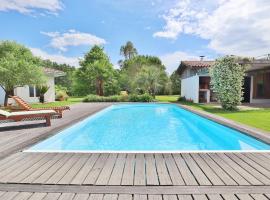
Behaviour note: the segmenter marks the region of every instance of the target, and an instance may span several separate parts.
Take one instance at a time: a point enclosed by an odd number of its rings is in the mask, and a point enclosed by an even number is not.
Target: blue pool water
[[[88,118],[66,129],[52,137],[32,147],[29,151],[123,151],[186,151],[217,150],[270,150],[270,145],[266,144],[239,132],[204,118],[185,110],[175,105],[169,104],[120,104],[111,106]]]

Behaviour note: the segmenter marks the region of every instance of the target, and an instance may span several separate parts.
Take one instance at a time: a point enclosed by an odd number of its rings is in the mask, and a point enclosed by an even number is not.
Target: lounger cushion
[[[11,113],[3,110],[0,110],[0,115],[2,115],[6,117],[10,116]]]
[[[53,110],[39,110],[35,111],[29,111],[13,112],[9,113],[9,116],[16,116],[25,115],[29,115],[44,114],[55,114],[57,113]]]

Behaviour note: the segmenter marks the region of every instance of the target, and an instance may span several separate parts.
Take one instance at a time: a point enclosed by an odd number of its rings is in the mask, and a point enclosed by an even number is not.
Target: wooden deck
[[[135,154],[63,153],[34,153],[22,152],[22,150],[62,129],[67,126],[78,121],[91,114],[108,106],[110,104],[80,104],[67,113],[64,118],[58,121],[53,121],[52,127],[38,127],[0,132],[0,200],[119,200],[211,200],[215,199],[219,200],[263,200],[270,199],[270,153],[201,153],[161,154]]]

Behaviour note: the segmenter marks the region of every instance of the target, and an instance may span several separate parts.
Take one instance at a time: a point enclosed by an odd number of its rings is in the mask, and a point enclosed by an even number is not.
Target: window
[[[35,90],[34,92],[35,88],[33,86],[29,86],[29,95],[30,97],[34,97],[35,95]]]

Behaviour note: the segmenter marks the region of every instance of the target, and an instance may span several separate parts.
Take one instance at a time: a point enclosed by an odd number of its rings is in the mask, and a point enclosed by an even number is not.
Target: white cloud
[[[51,46],[62,51],[67,51],[67,47],[71,46],[90,45],[90,46],[97,45],[101,45],[106,43],[106,41],[102,38],[100,38],[94,35],[87,33],[80,32],[73,29],[72,29],[67,32],[63,33],[55,32],[40,32],[43,34],[51,38],[50,45]]]
[[[159,56],[159,57],[164,65],[166,66],[166,71],[170,74],[175,71],[178,67],[181,61],[186,60],[199,60],[199,56],[189,54],[185,52],[179,51],[175,51],[177,52],[170,53],[163,55]]]
[[[72,66],[79,67],[79,58],[73,57],[67,57],[60,54],[49,54],[46,52],[38,48],[30,48],[30,49],[33,54],[34,55],[43,59],[48,59],[57,63],[62,64],[68,64]]]
[[[57,14],[57,12],[63,8],[63,4],[62,4],[61,0],[0,0],[0,11],[11,11],[11,10],[19,12],[24,14],[28,14],[36,12],[36,9],[44,11],[48,13]]]
[[[219,53],[252,56],[257,56],[263,54],[269,53],[270,49],[270,11],[270,0],[217,0],[206,0],[202,1],[188,0],[180,0],[173,8],[169,10],[162,16],[165,21],[165,25],[162,30],[153,34],[154,37],[160,37],[172,39],[177,39],[182,34],[191,34],[196,35],[204,39],[209,40],[209,47]]]

